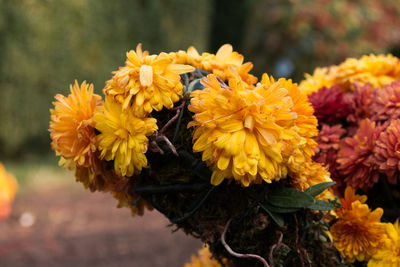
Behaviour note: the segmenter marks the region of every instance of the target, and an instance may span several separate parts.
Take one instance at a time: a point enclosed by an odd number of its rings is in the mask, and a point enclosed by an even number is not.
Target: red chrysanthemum
[[[377,90],[375,100],[372,106],[372,110],[374,114],[373,119],[377,121],[386,121],[390,119],[396,119],[400,118],[400,81],[397,81],[387,85],[383,88],[381,90]]]
[[[330,88],[325,87],[309,95],[309,100],[314,108],[315,112],[315,115],[320,123],[327,123],[331,124],[347,116],[351,111],[350,107],[348,103],[344,101],[343,93],[339,86],[334,86]]]
[[[376,96],[376,92],[379,91],[372,87],[370,83],[368,83],[362,86],[356,83],[354,86],[355,89],[353,94],[347,94],[346,102],[349,103],[353,112],[347,117],[347,121],[355,123],[363,119],[367,118],[371,118],[372,114],[373,114],[372,110],[372,106],[375,101]]]
[[[331,174],[331,178],[335,180],[337,183],[334,187],[335,189],[342,188],[343,183],[337,170],[338,166],[337,162],[336,162],[338,150],[339,150],[340,137],[344,135],[346,131],[340,124],[334,125],[335,126],[330,126],[326,124],[322,124],[322,128],[319,133],[317,140],[318,144],[317,152],[314,157],[314,161],[325,164],[328,168]]]
[[[380,134],[379,138],[376,142],[376,145],[374,149],[374,157],[379,168],[379,171],[386,174],[389,182],[396,185],[399,177],[400,172],[400,120],[398,119],[396,120],[392,120],[389,126]]]
[[[373,157],[373,151],[376,142],[382,130],[382,126],[376,126],[375,122],[371,122],[368,118],[364,120],[360,121],[359,127],[355,135],[352,137],[345,138],[340,144],[340,149],[338,155],[337,163],[339,164],[338,169],[341,175],[343,175],[345,183],[355,189],[361,188],[365,191],[378,181],[379,175],[376,164]]]

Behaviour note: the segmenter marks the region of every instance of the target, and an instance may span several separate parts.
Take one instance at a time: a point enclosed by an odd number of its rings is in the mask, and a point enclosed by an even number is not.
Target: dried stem
[[[221,242],[225,248],[232,256],[240,258],[253,258],[258,260],[263,263],[264,267],[270,267],[270,266],[264,258],[258,255],[252,254],[241,254],[236,252],[232,250],[228,244],[227,244],[225,239],[226,233],[229,227],[230,223],[232,219],[230,219],[227,223],[222,234],[221,238]]]

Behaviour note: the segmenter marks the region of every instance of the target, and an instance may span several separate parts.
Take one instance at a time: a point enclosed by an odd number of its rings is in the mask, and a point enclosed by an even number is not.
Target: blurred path
[[[107,194],[99,193],[91,193],[82,189],[81,185],[73,183],[44,186],[35,189],[25,190],[18,195],[13,207],[12,216],[0,224],[0,266],[4,267],[35,266],[72,266],[76,267],[85,266],[127,266],[134,267],[183,266],[201,246],[200,241],[186,235],[181,231],[171,234],[173,228],[167,227],[168,221],[157,212],[148,212],[142,217],[131,217],[129,209],[116,209],[117,202]]]

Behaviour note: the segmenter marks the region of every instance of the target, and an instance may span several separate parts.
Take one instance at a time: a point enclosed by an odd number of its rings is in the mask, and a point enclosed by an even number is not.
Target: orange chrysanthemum
[[[191,259],[191,263],[187,263],[183,266],[185,267],[222,267],[222,265],[216,260],[211,258],[212,256],[208,248],[208,246],[204,246],[203,248],[199,250],[198,255],[199,256],[192,255]],[[228,262],[225,260],[223,261],[224,265]]]
[[[286,161],[300,162],[308,152],[312,155],[312,149],[306,149],[312,146],[313,141],[309,141],[307,137],[318,133],[312,127],[316,127],[316,120],[308,117],[312,115],[312,107],[305,104],[294,88],[296,85],[284,79],[277,81],[264,79],[264,84],[260,83],[256,88],[247,88],[245,83],[237,76],[229,80],[229,87],[221,84],[213,74],[202,80],[205,89],[193,92],[189,110],[195,113],[194,120],[188,126],[196,126],[193,137],[195,141],[193,148],[195,152],[203,152],[203,158],[211,167],[213,171],[211,183],[218,186],[225,178],[233,178],[246,186],[252,183],[259,183],[263,180],[269,182],[285,177],[287,173],[287,165],[284,161],[285,151],[288,155]],[[301,147],[300,153],[288,153],[296,150]]]
[[[100,133],[98,136],[98,145],[101,152],[100,157],[108,161],[114,160],[114,168],[117,174],[125,176],[131,176],[140,173],[143,167],[147,167],[147,160],[144,154],[147,150],[148,146],[148,141],[147,136],[152,134],[157,130],[156,119],[152,118],[140,118],[136,117],[131,109],[123,110],[122,104],[114,102],[112,99],[106,99],[104,105],[98,108],[94,117],[96,124],[96,128]]]
[[[362,261],[370,259],[375,254],[376,254],[380,246],[384,243],[387,238],[384,224],[380,222],[380,220],[383,214],[383,209],[378,208],[372,212],[366,204],[362,204],[359,199],[351,203],[351,208],[337,213],[339,216],[338,220],[330,227],[330,232],[334,240],[334,245],[342,254],[348,262],[354,262],[355,260]],[[346,200],[344,204],[347,208],[350,200]],[[357,197],[352,196],[353,199]]]
[[[347,116],[347,122],[359,123],[362,119],[371,118],[373,114],[374,103],[376,100],[377,94],[382,90],[376,90],[376,88],[373,88],[371,84],[368,83],[362,86],[358,84],[353,85],[355,88],[353,93],[346,94],[347,98],[347,103],[349,103],[351,107],[352,113]]]
[[[400,232],[399,219],[393,224],[389,223],[385,225],[387,234],[389,238],[387,240],[384,245],[380,247],[378,251],[374,254],[372,258],[368,263],[368,267],[400,267]]]
[[[400,119],[400,81],[396,81],[383,87],[382,90],[378,90],[376,93],[376,97],[373,104],[372,109],[374,113],[373,119],[377,121],[382,121],[384,122],[391,119]]]
[[[56,102],[52,102],[55,108],[50,110],[51,114],[50,129],[49,129],[52,142],[51,147],[62,157],[60,162],[66,166],[72,168],[76,165],[82,167],[89,167],[93,165],[96,157],[95,153],[97,149],[96,144],[95,124],[93,118],[95,109],[101,102],[101,97],[93,93],[93,85],[83,82],[80,87],[76,80],[75,84],[70,86],[70,90],[71,94],[66,97],[60,94],[56,94]]]
[[[164,52],[159,55],[150,55],[146,52],[142,52],[140,43],[135,51],[132,50],[127,53],[126,65],[114,73],[114,77],[106,83],[104,90],[105,95],[113,97],[116,101],[122,104],[124,109],[131,105],[136,117],[145,117],[154,110],[159,111],[164,107],[171,109],[174,103],[178,101],[182,92],[183,85],[180,81],[180,74],[187,73],[195,70],[192,66],[173,63],[174,58]]]
[[[298,189],[304,191],[311,186],[321,183],[326,182],[331,182],[330,174],[326,168],[322,166],[322,164],[310,161],[303,163],[304,167],[301,172],[292,175],[291,179],[291,183],[293,187]],[[327,189],[316,197],[323,200],[331,200],[336,199],[331,189]]]
[[[346,138],[341,142],[337,160],[339,172],[344,176],[344,180],[346,184],[356,189],[360,188],[366,190],[371,187],[378,181],[379,175],[376,163],[373,157],[373,150],[375,146],[375,143],[379,136],[383,128],[375,125],[375,123],[367,119],[361,121],[355,136]]]
[[[376,142],[376,146],[374,148],[374,157],[375,161],[379,168],[379,171],[386,174],[389,182],[396,185],[399,178],[400,172],[400,119],[396,119],[391,121],[389,125],[380,135]]]
[[[0,162],[0,220],[5,218],[8,217],[11,211],[11,205],[14,199],[17,189],[18,185],[14,177],[6,172],[3,165]]]
[[[347,186],[344,193],[344,198],[341,198],[340,200],[341,204],[341,208],[337,210],[337,212],[340,216],[344,212],[348,211],[352,209],[352,203],[358,201],[362,204],[363,204],[367,201],[367,197],[368,196],[355,194],[355,190],[352,187],[348,186]]]

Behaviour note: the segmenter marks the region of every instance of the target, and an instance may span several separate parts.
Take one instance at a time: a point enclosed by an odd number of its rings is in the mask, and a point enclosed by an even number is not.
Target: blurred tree
[[[154,53],[184,49],[193,44],[201,52],[206,51],[215,52],[223,43],[233,43],[234,49],[245,55],[245,61],[252,61],[255,67],[254,72],[258,75],[265,72],[279,76],[290,76],[300,81],[304,72],[310,72],[316,66],[336,63],[347,57],[373,52],[399,51],[400,35],[400,5],[397,0],[350,0],[217,0],[114,0],[0,0],[0,100],[0,158],[8,157],[30,151],[48,151],[50,142],[47,131],[51,102],[56,93],[68,94],[68,85],[75,80],[93,82],[98,93],[111,76],[111,71],[124,64],[125,52],[136,47],[137,43],[142,42],[144,48]]]
[[[96,90],[99,94],[105,83],[111,76],[111,72],[124,64],[125,52],[136,47],[137,43],[142,42],[144,48],[152,53],[184,49],[193,44],[201,50],[205,50],[209,40],[210,25],[211,0],[202,1],[168,0],[161,1],[153,0],[114,0],[0,0],[0,98],[2,102],[0,106],[0,149],[2,158],[19,155],[27,151],[48,151],[50,142],[48,134],[49,109],[55,93],[68,94],[68,85],[76,79],[80,81],[86,80],[94,83]]]
[[[298,80],[302,79],[303,73],[312,71],[315,67],[339,63],[347,57],[357,57],[363,54],[386,52],[400,44],[400,2],[396,0],[377,1],[373,0],[288,0],[259,0],[249,14],[246,34],[244,39],[243,50],[250,60],[254,61],[256,73],[267,72],[280,76],[290,76]]]

